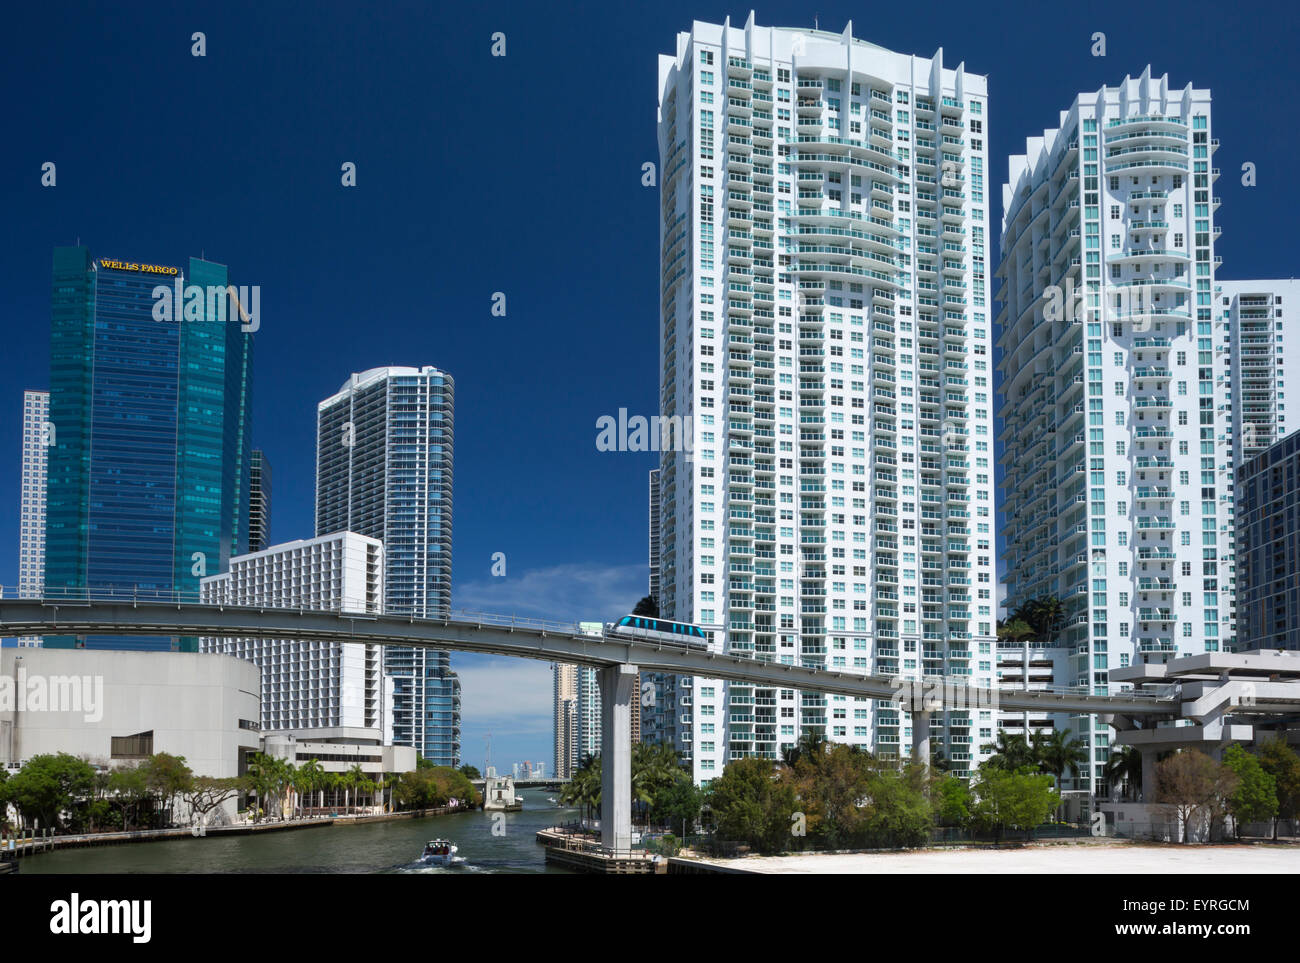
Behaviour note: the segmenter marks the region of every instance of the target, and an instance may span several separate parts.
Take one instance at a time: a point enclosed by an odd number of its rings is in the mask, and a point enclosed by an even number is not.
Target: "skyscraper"
[[[45,585],[47,593],[178,591],[197,595],[200,577],[225,571],[229,558],[246,550],[251,421],[252,337],[229,307],[228,269],[222,265],[192,257],[187,268],[92,257],[86,247],[61,247],[54,250],[49,419],[55,436],[48,453]],[[86,638],[85,647],[197,650],[197,640],[99,638]],[[186,290],[186,302],[162,314],[174,285]],[[73,638],[50,639],[47,646],[76,646]]]
[[[649,471],[649,489],[648,534],[649,548],[648,569],[648,586],[649,596],[658,604],[660,592],[660,527],[659,469]]]
[[[597,755],[601,752],[602,737],[601,694],[597,670],[588,666],[577,666],[576,671],[576,681],[577,697],[575,705],[576,745],[576,759],[578,764],[588,757]]]
[[[991,339],[986,286],[988,101],[986,79],[944,59],[894,53],[843,32],[756,26],[752,14],[743,27],[696,22],[660,60],[658,121],[661,180],[661,395],[663,414],[692,420],[695,451],[661,454],[661,611],[706,628],[713,648],[771,661],[912,678],[948,675],[983,683],[992,677],[993,613]],[[807,733],[893,755],[910,742],[908,713],[865,700],[680,676],[665,687],[646,730],[668,734],[702,783],[720,774],[727,761],[748,756],[775,757]],[[971,711],[936,716],[934,741],[960,773],[979,761]]]
[[[1026,154],[1012,156],[1004,196],[1000,302],[1002,452],[1008,611],[1033,598],[1061,598],[1064,617],[1058,640],[1067,669],[1055,682],[1107,694],[1110,669],[1225,648],[1232,637],[1232,478],[1225,318],[1215,307],[1213,152],[1209,90],[1173,87],[1148,69],[1139,77],[1079,95],[1060,115],[1059,126],[1027,140]],[[1109,751],[1107,725],[1081,714],[1056,718],[1056,728],[1071,728],[1086,746],[1089,762],[1073,788],[1098,791]]]
[[[451,598],[452,493],[454,434],[454,379],[435,367],[377,367],[352,376],[336,394],[318,404],[316,534],[351,530],[383,541],[385,561],[385,611],[390,614],[436,617],[449,614]],[[394,744],[413,746],[433,764],[460,765],[460,685],[445,651],[389,646],[384,650],[384,671],[394,679]]]
[[[383,734],[382,741],[390,742],[392,708],[386,705],[381,645],[306,640],[203,638],[199,650],[233,655],[256,663],[262,671],[261,726],[265,730],[343,727],[371,729]],[[214,604],[295,607],[379,614],[383,611],[384,568],[382,542],[349,531],[285,543],[232,559],[228,572],[201,580],[201,601]]]
[[[259,552],[270,546],[270,519],[272,492],[272,467],[264,452],[260,449],[253,449],[251,459],[249,513],[248,529],[249,533],[249,552]]]
[[[1218,309],[1222,316],[1225,342],[1215,348],[1228,356],[1230,371],[1233,463],[1239,467],[1300,426],[1294,413],[1289,426],[1286,417],[1286,374],[1300,385],[1300,343],[1295,319],[1300,318],[1300,280],[1219,280],[1217,285]]]
[[[25,597],[39,597],[43,590],[46,501],[47,449],[51,440],[48,425],[49,392],[29,390],[24,392],[23,406],[19,530],[20,535],[18,586],[19,595]],[[40,637],[21,637],[17,641],[18,646],[36,646],[40,644]]]
[[[1300,438],[1294,432],[1241,465],[1237,472],[1236,560],[1238,615],[1237,651],[1300,650]]]
[[[576,708],[578,695],[577,686],[577,665],[556,663],[552,665],[553,675],[553,754],[556,776],[560,779],[571,778],[578,762],[577,749]]]

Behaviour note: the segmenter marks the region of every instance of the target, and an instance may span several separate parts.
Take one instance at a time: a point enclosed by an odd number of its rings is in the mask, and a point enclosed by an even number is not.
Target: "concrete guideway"
[[[1119,715],[1126,718],[1177,715],[1178,706],[1166,698],[1145,694],[1101,696],[1075,692],[972,687],[938,679],[901,683],[893,679],[809,666],[793,666],[666,644],[584,633],[576,624],[484,615],[455,619],[427,619],[356,612],[201,603],[188,598],[141,599],[119,595],[108,598],[0,599],[0,635],[145,635],[306,640],[405,646],[499,655],[590,666],[599,669],[605,750],[602,754],[602,846],[614,854],[631,849],[631,711],[639,671],[662,672],[813,691],[902,704],[913,712],[913,757],[928,761],[930,712],[983,707]]]
[[[882,701],[899,701],[907,696],[893,678],[855,674],[851,672],[759,661],[728,654],[680,648],[668,644],[582,634],[575,624],[483,615],[457,619],[419,619],[348,612],[157,601],[0,599],[0,635],[147,635],[318,640],[408,646],[499,655],[604,668],[616,665],[634,666],[639,671],[662,672],[817,691]],[[956,686],[974,704],[1052,712],[1166,714],[1176,711],[1164,700],[1143,693],[1105,696],[1060,691]],[[942,697],[941,680],[935,680],[935,696]],[[921,681],[916,690],[929,689],[930,681]]]

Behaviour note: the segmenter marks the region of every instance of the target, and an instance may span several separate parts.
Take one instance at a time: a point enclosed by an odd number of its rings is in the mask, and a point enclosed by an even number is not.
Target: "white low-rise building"
[[[37,755],[67,753],[106,768],[135,763],[160,752],[183,757],[195,775],[226,778],[242,774],[246,753],[260,749],[258,717],[260,676],[256,665],[230,656],[194,653],[26,648],[0,650],[0,763],[13,770]]]
[[[379,731],[381,742],[392,742],[392,683],[382,671],[381,645],[302,640],[203,638],[200,651],[225,653],[255,662],[262,670],[261,728],[269,731],[337,727]],[[228,572],[201,580],[203,602],[380,613],[383,609],[384,551],[381,541],[351,532],[338,533],[276,545],[263,551],[232,558]]]

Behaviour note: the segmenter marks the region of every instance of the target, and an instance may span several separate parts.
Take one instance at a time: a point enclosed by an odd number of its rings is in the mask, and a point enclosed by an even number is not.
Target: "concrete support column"
[[[928,773],[930,765],[930,729],[931,713],[927,711],[913,711],[912,716],[912,763],[920,762]]]
[[[602,716],[601,751],[602,766],[601,817],[602,847],[607,850],[625,851],[631,848],[631,715],[632,701],[637,695],[637,666],[615,665],[600,669],[601,710]]]
[[[1140,748],[1140,753],[1142,764],[1142,780],[1141,799],[1143,803],[1151,804],[1155,802],[1156,796],[1156,784],[1157,778],[1156,773],[1157,753],[1156,749]]]

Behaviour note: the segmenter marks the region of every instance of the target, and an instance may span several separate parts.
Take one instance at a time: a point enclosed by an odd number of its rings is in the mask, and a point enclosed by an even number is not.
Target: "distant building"
[[[577,730],[576,726],[577,686],[577,666],[557,663],[552,665],[553,677],[553,697],[554,767],[557,778],[564,779],[571,778],[577,766]]]
[[[1292,379],[1300,379],[1300,337],[1295,333],[1300,317],[1300,280],[1243,280],[1218,282],[1217,290],[1225,331],[1229,333],[1231,392],[1231,429],[1233,464],[1238,467],[1266,450],[1300,425],[1295,416],[1289,426],[1286,421],[1285,384],[1286,373],[1290,371]]]
[[[1300,650],[1300,435],[1294,432],[1237,468],[1236,494],[1237,652],[1281,649]]]
[[[20,542],[19,557],[18,592],[21,597],[39,597],[43,591],[46,502],[47,449],[52,439],[48,435],[49,392],[29,390],[24,392],[23,408],[19,529]],[[34,635],[17,639],[19,647],[40,646],[41,639]]]
[[[267,731],[337,727],[374,730],[383,741],[392,742],[391,684],[382,673],[382,649],[380,645],[307,640],[203,638],[200,651],[225,653],[255,662],[263,672],[261,724]],[[294,541],[231,559],[229,572],[202,580],[201,601],[237,605],[345,610],[366,613],[382,613],[385,574],[383,545],[378,540],[347,531],[312,539]]]
[[[589,756],[599,755],[601,748],[602,719],[601,706],[601,695],[597,669],[579,665],[576,669],[576,680],[577,696],[575,704],[576,760],[575,769]],[[579,628],[585,635],[604,636],[604,625],[600,622],[579,622]]]
[[[260,449],[254,449],[252,453],[250,478],[249,531],[249,552],[253,553],[265,550],[270,546],[270,520],[272,489],[272,467],[264,452]]]
[[[589,756],[600,755],[602,740],[601,696],[597,669],[580,665],[577,670],[576,732],[578,765]]]
[[[315,759],[326,773],[345,773],[358,765],[367,776],[415,771],[417,764],[417,754],[413,747],[392,746],[383,743],[378,730],[341,726],[320,728],[263,732],[263,751],[274,757],[284,759],[298,766]]]
[[[516,811],[522,809],[522,803],[516,796],[513,776],[503,776],[487,775],[485,779],[483,797],[484,801],[483,808],[487,811]]]

